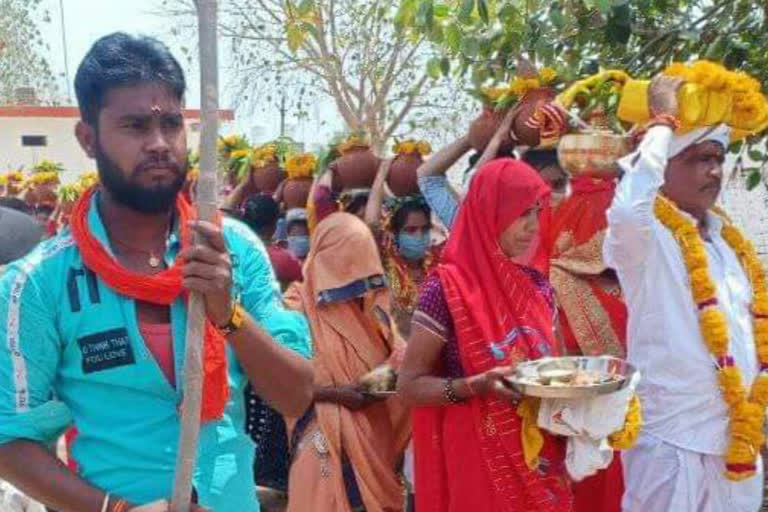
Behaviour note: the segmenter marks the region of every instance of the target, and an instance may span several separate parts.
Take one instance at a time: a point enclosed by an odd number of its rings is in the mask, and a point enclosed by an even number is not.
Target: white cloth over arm
[[[588,399],[542,399],[539,410],[538,425],[555,434],[567,437],[566,468],[573,481],[580,481],[609,466],[613,458],[614,452],[605,438],[623,428],[630,401],[641,376],[636,373],[630,385],[621,391]]]

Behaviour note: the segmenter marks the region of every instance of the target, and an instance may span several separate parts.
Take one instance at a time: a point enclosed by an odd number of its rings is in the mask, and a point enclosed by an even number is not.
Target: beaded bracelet
[[[669,126],[673,131],[677,131],[680,127],[681,123],[679,119],[672,115],[668,114],[657,114],[650,120],[648,124],[648,128],[659,125]]]
[[[461,399],[457,395],[453,387],[453,379],[449,378],[445,380],[444,392],[444,396],[447,401],[452,404],[457,404],[461,402]]]

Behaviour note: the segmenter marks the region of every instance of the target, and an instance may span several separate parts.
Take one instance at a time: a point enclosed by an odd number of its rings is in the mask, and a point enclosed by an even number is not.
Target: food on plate
[[[377,393],[394,392],[396,388],[397,376],[393,368],[390,365],[386,364],[376,368],[362,377],[360,383],[366,393]]]
[[[529,375],[524,379],[533,384],[555,387],[585,387],[622,380],[626,377],[612,373],[604,373],[592,370],[578,369],[548,369],[540,372],[536,375]]]

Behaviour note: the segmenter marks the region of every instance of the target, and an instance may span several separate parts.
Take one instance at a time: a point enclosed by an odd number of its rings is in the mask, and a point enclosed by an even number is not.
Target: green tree
[[[636,77],[649,77],[673,61],[684,61],[694,58],[704,58],[724,63],[727,67],[743,69],[760,80],[765,91],[768,78],[768,0],[485,0],[401,0],[396,20],[400,30],[412,37],[427,37],[449,63],[440,68],[457,76],[468,77],[477,86],[493,82],[507,81],[514,75],[517,57],[524,56],[540,65],[554,67],[566,81],[605,68],[623,69]],[[739,163],[749,162],[745,170],[750,186],[759,183],[762,170],[768,168],[766,139],[753,138],[731,149],[739,152]]]
[[[15,89],[25,87],[34,88],[38,97],[45,102],[52,102],[56,91],[55,79],[45,55],[49,49],[42,36],[40,24],[50,23],[49,13],[41,8],[41,0],[0,0],[0,104],[15,103]]]
[[[306,114],[306,108],[320,97],[331,98],[339,114],[350,131],[365,131],[379,147],[394,136],[410,134],[415,130],[450,125],[463,115],[463,109],[457,107],[457,89],[454,81],[441,79],[441,70],[430,61],[431,51],[425,37],[396,30],[393,21],[398,6],[387,0],[222,0],[220,34],[228,43],[236,98],[251,104],[277,103],[284,94],[287,98],[287,107],[300,116]],[[192,0],[163,0],[164,12],[188,20],[193,6]],[[177,32],[186,38],[187,28],[176,28]]]

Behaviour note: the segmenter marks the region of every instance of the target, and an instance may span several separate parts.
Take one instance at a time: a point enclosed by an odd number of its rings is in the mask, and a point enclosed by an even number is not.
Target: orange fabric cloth
[[[137,300],[162,305],[169,305],[180,295],[185,292],[182,285],[182,263],[178,258],[171,267],[153,276],[135,273],[124,268],[103,246],[90,232],[88,225],[88,213],[96,187],[85,192],[77,202],[72,212],[71,225],[72,234],[85,265],[94,272],[110,287],[119,293]],[[203,359],[204,374],[201,421],[215,420],[222,417],[229,396],[225,339],[210,322],[206,321]],[[176,205],[182,249],[190,244],[190,235],[186,224],[196,216],[192,207],[180,193],[177,197]]]
[[[318,305],[320,291],[338,288],[371,276],[384,273],[375,241],[368,227],[360,219],[345,213],[334,213],[323,220],[313,234],[310,251],[304,266],[305,281],[292,287],[286,295],[286,304],[305,313],[310,323],[314,342],[315,386],[340,386],[354,383],[371,370],[387,361],[401,343],[397,338],[390,319],[385,319],[383,328],[378,325],[389,313],[389,291],[385,288],[368,291],[362,298],[362,310],[357,300]],[[394,469],[407,443],[409,432],[406,410],[394,399],[390,399],[353,412],[334,403],[318,403],[314,405],[317,422],[306,429],[290,472],[288,512],[351,512],[342,475],[342,453],[349,459],[367,512],[393,512],[403,510],[403,490]],[[315,435],[319,428],[329,452],[325,463],[318,450]]]

